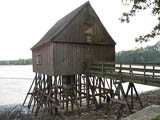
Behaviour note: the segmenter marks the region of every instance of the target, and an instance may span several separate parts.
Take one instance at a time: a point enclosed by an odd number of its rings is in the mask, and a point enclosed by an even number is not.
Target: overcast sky
[[[87,1],[88,0],[0,0],[0,60],[9,60],[23,58],[31,58],[31,52],[30,48],[41,39],[46,32],[61,18]],[[141,44],[135,42],[135,38],[146,33],[150,32],[155,24],[156,24],[156,20],[152,16],[150,11],[140,12],[136,17],[132,18],[129,24],[124,23],[120,23],[119,19],[124,11],[129,10],[129,6],[127,7],[123,6],[120,0],[90,0],[90,2],[103,24],[106,28],[109,33],[115,41],[117,43],[116,47],[116,51],[135,49],[136,47],[140,47],[154,44],[157,42],[158,38],[149,42]]]

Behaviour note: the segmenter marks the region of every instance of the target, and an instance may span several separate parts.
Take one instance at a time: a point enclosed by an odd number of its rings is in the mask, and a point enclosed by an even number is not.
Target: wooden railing
[[[86,74],[87,74],[91,76],[105,77],[107,78],[121,80],[123,82],[132,82],[142,84],[150,85],[155,86],[159,86],[160,88],[160,63],[119,63],[101,62],[97,62],[89,64],[88,69],[87,67]]]

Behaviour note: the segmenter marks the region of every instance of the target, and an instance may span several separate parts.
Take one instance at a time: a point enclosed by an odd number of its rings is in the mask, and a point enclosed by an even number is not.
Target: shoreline
[[[53,119],[60,120],[64,119],[65,120],[98,120],[96,119],[103,120],[119,120],[130,115],[130,114],[126,106],[123,106],[122,104],[113,102],[108,106],[110,106],[107,110],[104,103],[101,109],[96,110],[92,110],[86,111],[88,110],[82,110],[80,115],[75,111],[76,112],[72,112],[64,114],[63,119],[62,116],[54,116],[56,115],[44,117],[44,120],[49,120]],[[0,120],[37,120],[40,118],[35,118],[33,114],[20,104],[12,104],[8,105],[0,105]],[[140,94],[139,95],[141,99],[143,106],[143,108],[154,104],[156,105],[160,105],[160,89],[156,90],[155,90],[144,92]],[[139,104],[138,101],[135,101],[134,104],[134,112],[136,112],[141,109]]]

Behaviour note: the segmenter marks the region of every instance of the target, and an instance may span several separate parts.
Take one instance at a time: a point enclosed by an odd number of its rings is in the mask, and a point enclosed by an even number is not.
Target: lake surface
[[[33,65],[3,65],[5,66],[0,66],[0,105],[16,104],[20,104],[23,103],[25,97],[31,84],[33,79],[35,75],[35,73],[33,73],[32,66]],[[157,89],[160,89],[156,87],[142,85],[136,84],[136,87],[139,93],[142,92],[144,92]],[[126,85],[125,83],[124,88],[127,89],[127,84]]]
[[[29,88],[31,84],[35,74],[32,71],[32,65],[7,65],[5,66],[0,66],[0,105],[12,104],[23,103],[23,101]],[[25,79],[26,78],[28,79]]]

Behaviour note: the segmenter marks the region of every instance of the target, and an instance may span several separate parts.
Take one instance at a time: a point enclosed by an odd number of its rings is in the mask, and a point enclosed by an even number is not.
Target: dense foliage
[[[142,62],[160,62],[160,42],[157,43],[157,44],[153,46],[149,46],[145,48],[139,48],[134,50],[122,51],[117,53],[116,56],[116,61],[119,62],[139,62],[137,63]]]
[[[27,65],[32,64],[32,59],[20,59],[18,60],[6,60],[0,61],[0,65]]]
[[[147,42],[147,41],[151,39],[149,38],[154,38],[155,36],[160,35],[160,0],[122,0],[123,3],[128,4],[132,4],[132,7],[130,11],[128,12],[123,13],[121,20],[121,22],[125,22],[129,23],[130,19],[130,17],[131,17],[135,16],[137,12],[148,9],[151,9],[152,11],[153,18],[154,17],[156,17],[157,21],[157,24],[154,26],[153,27],[152,31],[149,33],[145,35],[140,36],[137,38],[136,39],[137,43],[139,40],[139,42],[143,42],[143,41]]]

